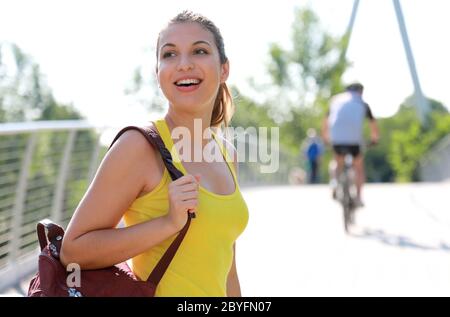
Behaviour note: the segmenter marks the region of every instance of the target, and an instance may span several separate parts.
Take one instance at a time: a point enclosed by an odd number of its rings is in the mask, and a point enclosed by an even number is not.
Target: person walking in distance
[[[308,181],[311,185],[319,182],[320,160],[323,153],[323,146],[322,142],[318,136],[315,129],[311,128],[307,130],[307,136],[306,140],[302,143],[302,151],[308,163]]]

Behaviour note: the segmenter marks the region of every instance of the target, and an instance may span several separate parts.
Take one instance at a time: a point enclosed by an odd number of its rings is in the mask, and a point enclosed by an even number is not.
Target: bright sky
[[[94,123],[120,125],[149,117],[145,110],[131,104],[131,100],[125,97],[124,88],[130,82],[134,68],[146,62],[153,68],[155,61],[152,55],[149,61],[143,60],[143,50],[155,45],[156,37],[162,25],[183,9],[190,9],[201,13],[212,19],[221,29],[232,68],[229,83],[238,85],[245,94],[247,79],[254,76],[257,80],[264,77],[268,58],[268,44],[274,41],[288,46],[294,7],[310,1],[292,0],[271,1],[241,0],[215,1],[210,0],[132,1],[94,1],[8,0],[2,1],[0,24],[0,41],[8,41],[16,43],[39,63],[57,99],[64,102],[71,102]],[[366,87],[365,96],[376,116],[388,116],[394,114],[398,106],[412,91],[413,87],[396,19],[394,8],[391,0],[361,0],[347,56],[353,63],[353,67],[344,75],[347,81],[360,80]],[[450,106],[450,90],[447,86],[447,77],[450,73],[450,45],[445,33],[450,29],[450,21],[447,17],[450,5],[450,1],[438,0],[401,1],[422,88],[425,94]],[[312,5],[326,28],[334,34],[343,34],[350,18],[353,0],[315,0]]]

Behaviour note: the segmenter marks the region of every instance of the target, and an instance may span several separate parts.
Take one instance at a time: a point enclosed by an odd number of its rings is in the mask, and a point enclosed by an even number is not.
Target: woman
[[[234,150],[229,152],[216,134],[212,132],[213,143],[219,150],[221,160],[212,162],[204,157],[194,162],[177,152],[172,136],[172,131],[182,128],[189,132],[187,142],[191,153],[203,153],[210,144],[204,139],[200,142],[194,142],[198,135],[198,123],[202,126],[201,133],[211,131],[213,127],[227,126],[232,114],[232,100],[225,82],[229,73],[229,63],[225,54],[223,39],[217,27],[205,17],[186,11],[177,16],[160,32],[157,43],[157,79],[161,89],[168,101],[169,107],[165,117],[153,122],[166,146],[173,153],[175,166],[185,175],[172,182],[157,150],[151,147],[138,131],[126,131],[112,147],[103,160],[92,183],[73,215],[63,241],[61,256],[63,264],[78,263],[82,269],[92,269],[106,267],[132,258],[132,269],[140,279],[145,280],[170,244],[187,221],[187,211],[196,213],[185,238],[159,285],[155,296],[241,296],[235,257],[236,250],[235,242],[246,226],[248,219],[248,211],[237,181],[237,156]],[[123,216],[125,228],[115,228]]]

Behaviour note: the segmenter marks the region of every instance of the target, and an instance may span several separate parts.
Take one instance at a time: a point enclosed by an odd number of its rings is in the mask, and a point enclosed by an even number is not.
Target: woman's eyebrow
[[[176,47],[176,45],[172,43],[165,43],[165,44],[161,46],[160,50],[161,50],[165,47],[168,46],[172,47]]]
[[[194,41],[193,46],[200,44],[205,44],[209,46],[210,46],[212,45],[208,42],[203,40],[199,40],[195,42]],[[165,47],[169,46],[170,47],[176,47],[176,45],[172,43],[166,43],[162,45],[160,49],[161,50]]]
[[[194,42],[193,45],[201,44],[205,44],[209,46],[211,46],[211,44],[206,41],[202,40],[201,40]]]

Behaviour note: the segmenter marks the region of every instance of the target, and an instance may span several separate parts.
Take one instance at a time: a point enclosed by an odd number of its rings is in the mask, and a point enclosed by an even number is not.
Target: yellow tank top
[[[235,185],[235,191],[228,195],[220,195],[209,191],[200,185],[198,200],[197,217],[192,220],[190,227],[178,251],[158,286],[155,296],[226,296],[226,287],[227,277],[232,264],[233,254],[233,244],[246,227],[248,220],[248,208],[241,194],[236,175],[226,148],[213,132],[213,137],[218,144],[233,177]],[[172,181],[166,167],[163,176],[159,184],[150,192],[136,199],[125,213],[124,218],[125,225],[129,226],[165,215],[169,211],[168,186]],[[131,261],[131,267],[134,273],[142,280],[146,280],[176,235],[174,235],[158,245],[135,257]],[[187,173],[179,158],[178,152],[174,151],[173,141],[165,119],[160,119],[154,122],[167,149],[172,150],[174,165],[185,174]]]

